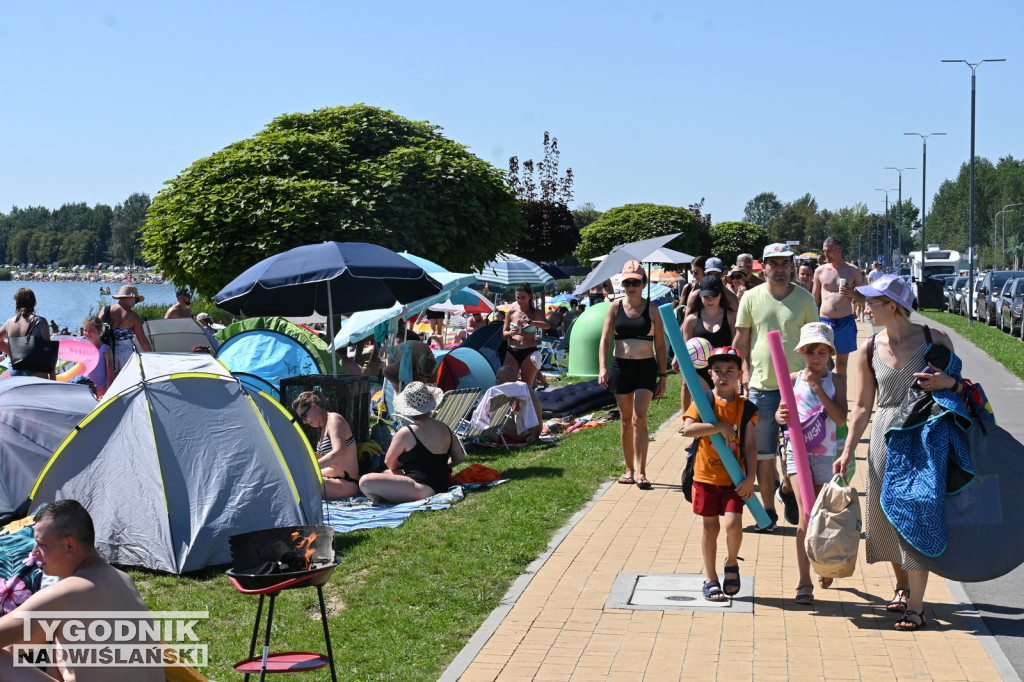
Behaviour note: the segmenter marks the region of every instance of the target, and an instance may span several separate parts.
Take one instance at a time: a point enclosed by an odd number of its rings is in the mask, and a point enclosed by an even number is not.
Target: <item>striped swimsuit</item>
[[[877,405],[873,416],[868,459],[867,491],[867,510],[865,518],[866,558],[869,563],[888,561],[901,565],[905,570],[924,570],[909,554],[904,553],[895,530],[882,509],[880,500],[887,456],[885,433],[896,417],[900,405],[916,380],[913,374],[926,366],[925,355],[928,345],[924,343],[901,371],[894,369],[882,361],[877,351],[871,357],[877,385]]]

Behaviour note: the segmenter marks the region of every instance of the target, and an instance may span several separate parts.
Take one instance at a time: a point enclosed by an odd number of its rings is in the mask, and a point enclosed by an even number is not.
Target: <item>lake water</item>
[[[116,299],[99,293],[101,286],[109,286],[112,293],[117,293],[121,285],[113,283],[57,282],[26,282],[9,281],[0,283],[0,322],[5,321],[15,314],[13,296],[18,289],[24,286],[32,289],[37,299],[36,313],[50,321],[56,321],[59,326],[68,328],[75,333],[86,316],[98,313],[103,306],[116,303]],[[176,302],[175,291],[173,285],[140,283],[135,285],[145,298],[144,305],[160,305],[169,306]]]

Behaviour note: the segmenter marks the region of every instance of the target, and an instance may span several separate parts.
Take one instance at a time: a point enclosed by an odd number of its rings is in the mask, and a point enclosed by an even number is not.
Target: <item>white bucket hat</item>
[[[439,403],[443,395],[443,391],[436,387],[430,386],[418,381],[413,381],[407,385],[403,391],[395,397],[393,405],[395,414],[410,418],[433,412]]]
[[[833,355],[837,353],[834,344],[834,333],[832,328],[828,324],[820,322],[811,322],[802,326],[800,332],[800,339],[794,350],[797,351],[807,346],[820,343],[826,345],[830,348]]]

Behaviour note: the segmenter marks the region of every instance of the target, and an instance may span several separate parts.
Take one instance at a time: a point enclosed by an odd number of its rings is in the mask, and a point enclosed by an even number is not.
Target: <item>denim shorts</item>
[[[754,388],[749,388],[748,398],[758,406],[758,420],[756,425],[757,457],[759,461],[771,460],[776,457],[780,432],[780,426],[775,419],[775,414],[781,402],[780,390],[761,391]]]

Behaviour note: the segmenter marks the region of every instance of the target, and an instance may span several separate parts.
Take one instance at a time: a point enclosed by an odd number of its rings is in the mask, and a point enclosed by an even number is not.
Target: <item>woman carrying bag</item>
[[[43,378],[53,378],[57,357],[57,342],[50,342],[50,330],[46,319],[36,315],[34,311],[36,303],[34,292],[28,288],[21,288],[13,295],[17,313],[0,327],[0,350],[11,358],[10,376],[37,376]]]

